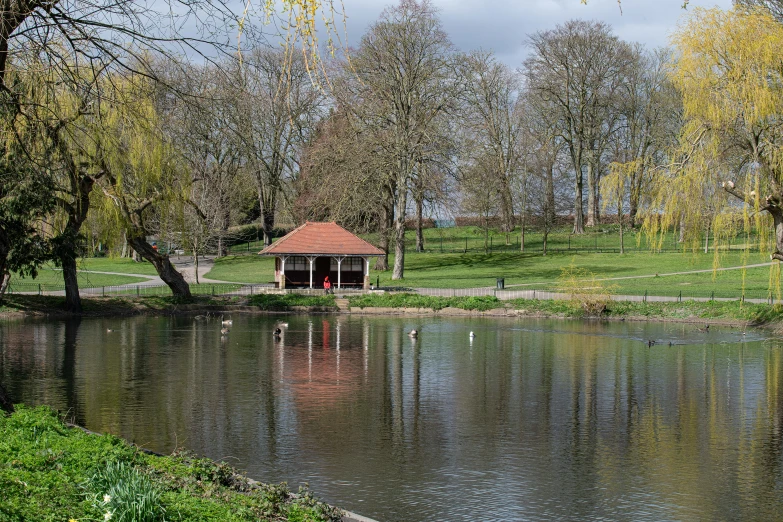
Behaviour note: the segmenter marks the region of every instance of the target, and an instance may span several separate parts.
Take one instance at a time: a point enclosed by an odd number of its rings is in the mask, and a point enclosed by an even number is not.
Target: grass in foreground
[[[45,407],[30,409],[22,406],[10,417],[0,416],[0,521],[124,520],[128,521],[165,520],[198,521],[210,520],[231,521],[281,521],[298,522],[339,521],[340,517],[338,510],[317,501],[305,490],[294,498],[285,484],[277,485],[254,484],[226,464],[182,454],[167,456],[147,455],[134,446],[114,436],[88,434],[79,429],[66,427],[53,411]],[[135,507],[135,516],[126,513]]]

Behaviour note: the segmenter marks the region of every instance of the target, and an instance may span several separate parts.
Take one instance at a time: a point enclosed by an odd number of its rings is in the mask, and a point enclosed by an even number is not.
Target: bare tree
[[[612,34],[610,28],[604,23],[572,20],[551,30],[538,32],[528,38],[533,51],[524,64],[528,90],[556,108],[559,119],[559,134],[568,147],[575,179],[574,233],[584,232],[583,194],[585,170],[588,178],[589,214],[595,221],[598,195],[598,174],[602,151],[612,126],[608,121],[608,114],[617,91],[625,80],[626,70],[632,62],[633,56],[628,45]]]
[[[347,73],[343,75],[344,84],[338,91],[342,104],[353,112],[368,131],[388,138],[373,140],[383,146],[386,154],[393,162],[391,171],[395,179],[394,232],[395,258],[392,279],[400,279],[404,276],[405,228],[409,191],[418,160],[423,157],[423,149],[431,144],[429,133],[436,119],[445,112],[454,101],[455,78],[452,45],[443,30],[432,5],[427,1],[404,0],[399,4],[384,11],[379,21],[374,24],[364,36],[359,47],[353,54],[350,64],[346,63]]]
[[[479,154],[491,159],[486,166],[491,169],[491,175],[497,178],[501,227],[501,231],[506,232],[506,240],[509,244],[509,233],[514,230],[515,223],[512,190],[516,178],[520,173],[520,159],[522,152],[520,141],[522,111],[518,101],[521,84],[521,79],[506,66],[498,61],[492,53],[480,51],[467,54],[462,65],[466,88],[463,92],[466,103],[466,116],[461,120],[469,125],[480,147]]]
[[[640,203],[655,172],[655,166],[663,160],[664,151],[674,145],[675,138],[679,133],[682,117],[681,100],[667,76],[671,62],[671,52],[666,49],[660,49],[649,53],[637,46],[637,59],[633,67],[629,68],[628,80],[618,93],[620,116],[614,138],[613,153],[609,160],[629,165],[631,171],[627,171],[629,223],[635,227]],[[617,185],[617,181],[610,182]]]
[[[240,85],[242,91],[235,116],[237,135],[243,142],[241,151],[243,163],[255,178],[265,244],[271,243],[271,234],[281,199],[286,203],[290,197],[290,185],[299,173],[299,156],[304,145],[311,136],[322,114],[325,95],[312,83],[311,72],[301,57],[293,57],[280,50],[259,47],[245,53]]]

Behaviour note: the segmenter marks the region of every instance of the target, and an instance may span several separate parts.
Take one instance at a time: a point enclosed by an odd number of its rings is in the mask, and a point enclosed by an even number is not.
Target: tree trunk
[[[70,252],[64,252],[60,258],[65,288],[65,292],[66,310],[75,313],[80,313],[82,309],[79,291],[77,275],[77,267],[75,255],[72,254],[76,249],[75,244]]]
[[[680,215],[679,226],[679,233],[678,242],[681,243],[684,241],[685,235],[685,221],[684,216]]]
[[[197,285],[200,284],[199,279],[199,256],[198,249],[194,248],[194,258],[195,278],[195,282]]]
[[[0,298],[4,297],[8,290],[10,283],[10,279],[11,277],[9,272],[5,271],[2,275],[2,281],[0,284]]]
[[[546,228],[543,233],[543,255],[546,256],[547,254],[547,248],[548,234],[549,232]]]
[[[710,236],[711,225],[709,221],[708,221],[705,240],[704,253],[707,254],[709,250],[709,234]]]
[[[395,257],[392,276],[392,280],[398,280],[404,277],[405,234],[405,224],[407,201],[407,185],[402,178],[397,185],[398,190],[397,205],[395,210],[394,229]]]
[[[420,192],[417,196],[416,201],[416,252],[423,252],[424,250],[423,225],[423,193]]]
[[[132,248],[142,257],[153,264],[159,276],[169,287],[175,297],[186,298],[190,299],[191,293],[188,284],[183,277],[173,266],[170,261],[168,256],[160,254],[148,243],[143,235],[137,235],[129,238],[129,242]]]
[[[513,202],[511,194],[511,189],[507,178],[504,172],[501,172],[500,176],[499,176],[501,184],[500,188],[501,208],[501,231],[508,233],[514,231],[514,221]]]
[[[595,172],[593,162],[588,158],[587,171],[587,176],[588,186],[587,190],[588,194],[588,201],[587,205],[588,209],[588,213],[586,225],[588,227],[592,227],[596,225],[595,206]]]
[[[221,203],[226,206],[221,220],[221,228],[219,232],[219,236],[217,256],[220,257],[228,256],[228,246],[226,241],[226,237],[228,234],[228,229],[230,225],[230,210],[228,202]]]
[[[11,247],[10,246],[10,239],[4,232],[0,232],[0,276],[2,279],[0,282],[0,298],[4,297],[6,293],[10,279],[10,274],[8,270],[8,258],[10,254]]]
[[[378,246],[385,254],[376,258],[376,262],[374,270],[379,271],[385,271],[389,270],[388,258],[389,248],[389,232],[393,225],[393,213],[390,207],[384,204],[381,209],[381,214],[379,234],[379,244]]]
[[[10,397],[0,382],[0,409],[8,414],[14,413],[14,407]]]
[[[575,192],[574,215],[574,225],[573,234],[584,234],[583,196],[583,176],[580,171],[576,175]]]
[[[622,202],[618,200],[618,205],[617,210],[619,227],[620,241],[620,254],[624,254],[624,240],[623,219],[622,206]]]
[[[632,177],[630,189],[629,204],[629,227],[635,228],[637,224],[638,205],[639,199],[639,192],[635,186],[636,180]],[[637,175],[641,178],[641,173]]]
[[[261,223],[264,245],[267,246],[271,244],[271,237],[272,229],[274,228],[275,218],[276,196],[274,195],[265,194],[262,187],[259,184],[258,193],[260,209]]]
[[[262,229],[264,244],[266,246],[270,245],[272,242],[271,236],[275,221],[274,210],[270,210],[264,209],[261,214],[262,222]]]
[[[773,217],[776,243],[776,248],[771,257],[776,260],[783,260],[783,210],[773,207],[769,211]]]

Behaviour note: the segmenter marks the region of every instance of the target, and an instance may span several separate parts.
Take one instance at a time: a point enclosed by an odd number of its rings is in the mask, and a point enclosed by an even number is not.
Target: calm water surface
[[[236,316],[229,336],[221,338],[219,320],[173,317],[8,322],[0,325],[0,376],[15,399],[30,404],[44,403],[72,413],[77,422],[95,431],[114,433],[162,453],[181,447],[231,463],[261,481],[309,484],[316,494],[334,504],[385,521],[595,520],[783,520],[783,360],[780,342],[763,338],[765,333],[713,327],[705,334],[692,325],[488,319],[379,318],[320,316]],[[273,341],[272,331],[279,319],[290,323],[279,342]],[[416,342],[405,334],[413,327],[421,332]],[[648,338],[659,342],[648,349]]]

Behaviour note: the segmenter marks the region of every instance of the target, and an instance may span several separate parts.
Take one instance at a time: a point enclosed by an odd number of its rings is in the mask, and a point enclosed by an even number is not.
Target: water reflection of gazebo
[[[281,377],[285,380],[292,391],[298,411],[319,411],[325,408],[332,408],[355,401],[357,391],[366,380],[369,334],[367,326],[363,327],[361,344],[344,339],[344,325],[338,322],[332,326],[328,320],[322,320],[320,330],[311,320],[308,325],[307,341],[287,346],[285,332],[278,344]]]
[[[275,256],[275,280],[279,288],[293,286],[297,287],[322,288],[325,277],[329,276],[332,283],[338,288],[351,286],[369,289],[369,258],[385,255],[383,251],[341,227],[333,222],[306,222],[277,241],[262,250],[258,255]]]

